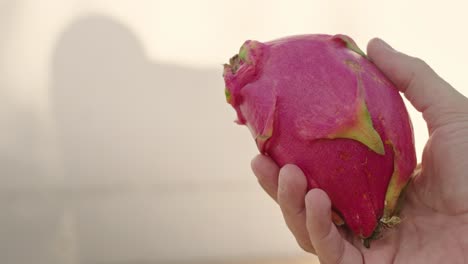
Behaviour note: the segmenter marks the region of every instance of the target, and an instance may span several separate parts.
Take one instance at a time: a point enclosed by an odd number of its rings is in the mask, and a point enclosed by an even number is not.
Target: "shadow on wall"
[[[67,181],[75,186],[102,184],[125,184],[170,181],[179,176],[183,177],[180,182],[193,178],[184,176],[198,168],[197,154],[204,154],[209,146],[204,146],[196,141],[207,143],[208,137],[216,133],[208,131],[217,126],[212,123],[226,117],[220,109],[226,108],[222,92],[221,71],[188,69],[176,66],[151,62],[145,56],[143,47],[131,30],[111,19],[97,16],[90,16],[79,20],[68,27],[59,40],[53,60],[53,85],[51,93],[53,106],[53,113],[56,118],[64,160],[67,170]],[[180,166],[182,161],[190,163]],[[196,151],[188,148],[199,147]]]
[[[223,143],[229,135],[221,131],[233,130],[233,123],[225,117],[234,119],[223,98],[221,71],[192,69],[149,61],[141,44],[131,30],[110,18],[98,16],[88,16],[77,20],[66,29],[58,40],[53,59],[51,97],[52,107],[58,133],[66,185],[73,197],[71,206],[75,220],[76,245],[81,263],[120,262],[131,260],[153,260],[186,257],[198,254],[213,254],[196,248],[191,241],[207,235],[203,228],[207,228],[217,218],[210,215],[210,222],[202,218],[198,227],[189,228],[191,233],[184,232],[194,220],[185,220],[184,208],[192,208],[190,195],[220,189],[216,184],[220,178],[231,179],[238,176],[229,155],[223,155],[228,146],[234,153],[243,151],[237,142]],[[176,198],[176,193],[190,193],[186,198]],[[214,243],[207,238],[205,244]]]

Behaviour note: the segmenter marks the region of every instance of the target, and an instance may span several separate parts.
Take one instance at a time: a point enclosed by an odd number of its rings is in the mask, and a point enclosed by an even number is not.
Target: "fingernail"
[[[388,44],[388,43],[383,40],[379,38],[376,39],[381,43],[382,47],[383,47],[390,51],[395,51],[395,49]]]
[[[381,42],[379,44],[384,48],[390,51],[395,51],[395,49],[386,42],[384,41],[380,38],[376,38],[377,42]]]

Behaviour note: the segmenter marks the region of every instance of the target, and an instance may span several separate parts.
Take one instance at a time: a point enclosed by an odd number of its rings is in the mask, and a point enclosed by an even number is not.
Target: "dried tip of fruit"
[[[401,222],[401,218],[397,216],[392,216],[390,217],[382,217],[372,235],[367,238],[362,239],[363,244],[366,248],[370,248],[370,245],[373,240],[376,240],[382,237],[382,231],[386,229],[390,229],[400,224]]]
[[[224,64],[224,72],[223,76],[227,73],[225,72],[230,70],[231,74],[236,74],[238,70],[242,65],[243,64],[247,62],[248,58],[248,50],[245,43],[240,49],[238,54],[235,55],[230,58],[228,64]]]
[[[335,225],[340,226],[344,225],[345,223],[343,219],[339,214],[334,211],[332,211],[332,220]]]

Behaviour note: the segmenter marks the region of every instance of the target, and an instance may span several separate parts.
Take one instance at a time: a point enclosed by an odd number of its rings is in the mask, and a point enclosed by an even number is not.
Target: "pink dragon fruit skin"
[[[330,196],[334,211],[356,235],[364,239],[374,235],[380,223],[386,223],[394,216],[396,204],[402,190],[407,183],[416,165],[416,160],[412,127],[406,108],[398,91],[357,46],[352,39],[344,35],[323,35],[313,34],[288,37],[264,43],[256,41],[246,41],[239,51],[224,67],[224,78],[226,86],[226,99],[236,110],[239,124],[244,124],[250,129],[260,152],[271,157],[279,165],[296,164],[303,170],[308,180],[309,188],[321,188]]]

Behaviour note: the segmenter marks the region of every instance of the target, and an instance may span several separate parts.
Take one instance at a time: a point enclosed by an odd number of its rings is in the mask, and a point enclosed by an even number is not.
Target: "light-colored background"
[[[215,1],[17,0],[0,0],[0,262],[5,264],[142,263],[233,263],[237,260],[260,264],[262,259],[286,263],[314,263],[314,259],[302,253],[289,233],[275,204],[262,192],[250,170],[249,164],[256,151],[247,129],[234,124],[235,113],[224,101],[221,64],[234,54],[245,39],[268,40],[287,35],[306,33],[350,34],[363,49],[370,38],[378,36],[388,40],[394,47],[425,59],[444,77],[466,95],[468,91],[466,72],[468,66],[466,5],[461,1],[444,1],[443,7],[426,0],[410,1],[405,0],[383,1],[362,0],[352,1],[326,0],[304,1]],[[418,155],[427,137],[425,126],[419,114],[409,107],[414,124]]]

